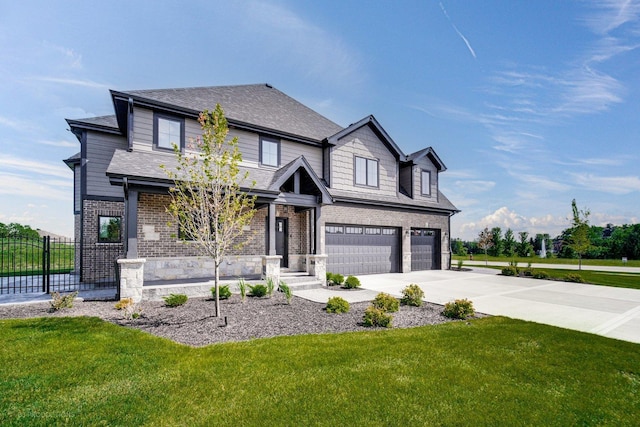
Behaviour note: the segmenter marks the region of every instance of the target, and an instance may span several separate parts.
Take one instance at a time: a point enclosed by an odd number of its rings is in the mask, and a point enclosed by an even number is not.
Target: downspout
[[[127,176],[122,178],[124,197],[124,211],[125,215],[124,238],[124,253],[126,258],[129,246],[128,242],[129,234],[128,228],[129,218],[127,217],[129,201],[129,189],[128,180]]]
[[[451,217],[455,214],[453,213],[449,213],[448,220],[448,229],[449,237],[448,241],[449,251],[449,255],[448,270],[451,270],[452,260],[452,256],[453,256],[451,248]]]
[[[133,122],[134,116],[133,105],[134,103],[131,97],[128,100],[128,114],[127,125],[128,125],[127,132],[128,150],[130,153],[133,149]]]

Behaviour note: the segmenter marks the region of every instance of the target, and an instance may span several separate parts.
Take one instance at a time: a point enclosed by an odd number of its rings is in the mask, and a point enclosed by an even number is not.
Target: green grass
[[[31,275],[38,275],[42,274],[42,240],[35,239],[31,240],[19,239],[10,239],[4,238],[0,240],[0,277],[7,277]],[[52,242],[50,246],[50,269],[51,273],[68,273],[73,270],[74,266],[75,248],[73,244],[65,244]]]
[[[375,426],[398,425],[636,425],[640,407],[640,345],[558,328],[498,317],[419,328],[354,333],[284,337],[195,348],[186,347],[134,330],[120,327],[92,318],[51,318],[0,321],[0,426],[44,425],[370,425]]]
[[[491,262],[506,262],[517,261],[519,267],[526,267],[528,263],[554,264],[579,265],[579,259],[559,258],[520,257],[497,257],[487,256],[487,260]],[[627,263],[623,263],[621,259],[610,259],[606,260],[600,259],[582,259],[582,265],[597,266],[617,266],[640,267],[640,260],[628,260]],[[469,261],[469,255],[465,256],[453,255],[453,265],[455,265],[457,260]],[[474,261],[485,261],[485,255],[482,253],[474,253]]]
[[[640,289],[640,274],[635,273],[602,272],[586,270],[572,270],[550,269],[543,268],[545,269],[533,269],[537,272],[544,271],[548,273],[551,278],[562,280],[569,273],[579,274],[583,278],[586,283],[605,286],[619,287],[624,288]]]

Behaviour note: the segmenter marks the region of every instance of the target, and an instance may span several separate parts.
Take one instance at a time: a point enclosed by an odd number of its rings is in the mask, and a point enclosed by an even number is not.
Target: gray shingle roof
[[[90,127],[112,128],[115,130],[119,130],[115,114],[114,115],[102,116],[90,118],[76,119],[67,119],[67,122],[71,125],[75,124],[86,125]]]
[[[192,111],[196,113],[207,109],[212,111],[215,107],[216,103],[220,103],[229,121],[236,121],[319,141],[340,131],[342,127],[280,91],[266,84],[164,89],[121,91],[135,99],[143,99],[161,103]]]
[[[147,152],[135,151],[130,152],[126,150],[116,149],[106,172],[107,176],[122,177],[126,176],[131,179],[135,179],[171,182],[164,170],[159,167],[163,165],[168,169],[175,170],[177,162],[174,154],[170,153]],[[248,171],[249,175],[244,187],[249,188],[252,181],[257,182],[253,189],[263,191],[270,191],[269,187],[274,178],[275,170],[241,167],[241,172]]]
[[[399,194],[396,196],[381,195],[377,194],[361,193],[354,191],[338,190],[330,188],[329,191],[335,201],[346,200],[360,201],[365,203],[370,202],[394,205],[404,205],[413,208],[430,208],[439,211],[460,211],[440,192],[438,192],[438,202],[429,200],[413,199],[403,194]]]

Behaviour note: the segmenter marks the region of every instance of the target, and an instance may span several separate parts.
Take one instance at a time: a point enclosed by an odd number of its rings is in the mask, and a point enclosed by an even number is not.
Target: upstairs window
[[[429,171],[421,170],[421,195],[426,196],[431,196],[431,172]]]
[[[173,150],[173,144],[176,144],[181,150],[184,146],[184,120],[178,118],[156,114],[154,117],[154,146],[161,149]]]
[[[272,139],[262,138],[260,140],[260,164],[268,166],[278,167],[280,163],[280,141]]]
[[[368,159],[361,157],[355,156],[355,184],[373,187],[378,187],[378,160]]]

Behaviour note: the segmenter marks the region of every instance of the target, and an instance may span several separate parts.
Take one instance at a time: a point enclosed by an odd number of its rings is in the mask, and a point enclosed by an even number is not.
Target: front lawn
[[[409,329],[376,330],[367,332],[282,337],[193,348],[93,318],[48,318],[0,321],[0,425],[421,425],[637,425],[640,403],[640,345],[564,329],[498,317]]]

